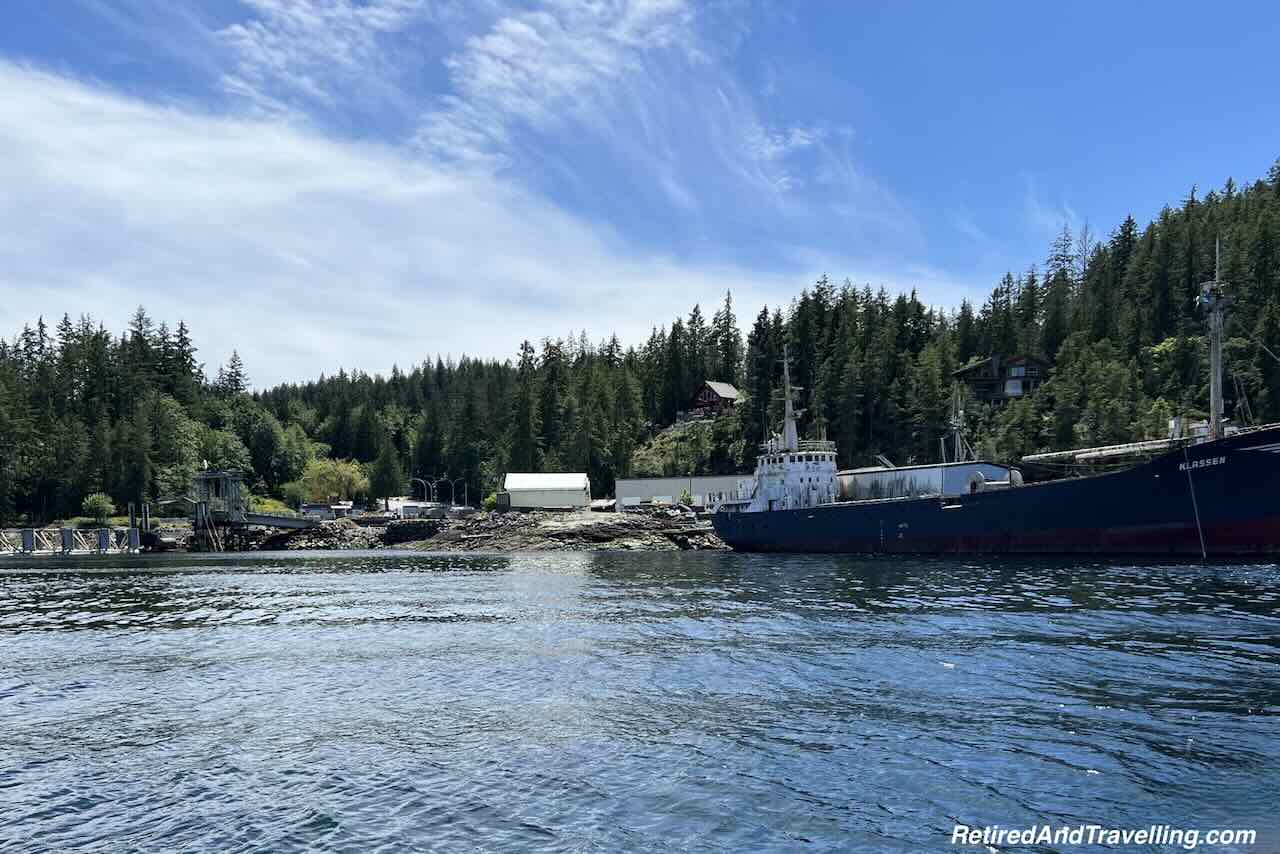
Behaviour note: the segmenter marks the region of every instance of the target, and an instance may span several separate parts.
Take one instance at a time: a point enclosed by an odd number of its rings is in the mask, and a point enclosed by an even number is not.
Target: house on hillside
[[[1049,363],[1040,357],[1028,354],[1005,356],[1001,354],[993,354],[987,357],[975,359],[953,372],[953,377],[971,388],[979,402],[997,403],[1027,395],[1040,386],[1047,377]]]
[[[705,380],[694,399],[690,415],[694,417],[714,417],[735,406],[740,398],[740,392],[731,384],[719,381]]]

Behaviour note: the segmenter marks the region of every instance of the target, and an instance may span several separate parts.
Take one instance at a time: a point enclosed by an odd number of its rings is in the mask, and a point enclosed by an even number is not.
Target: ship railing
[[[1250,426],[1242,426],[1228,431],[1228,435],[1244,434],[1266,430],[1274,429],[1280,426],[1280,422],[1274,422],[1265,424]]]
[[[1042,463],[1074,460],[1080,462],[1110,457],[1147,454],[1156,454],[1176,449],[1193,441],[1188,437],[1182,438],[1171,438],[1113,445],[1074,449],[1063,451],[1041,453],[1023,456],[1020,460],[1024,463]]]
[[[1184,446],[1193,446],[1211,441],[1208,436],[1181,436],[1146,441],[1042,453],[1023,456],[1020,460],[1025,463],[1045,463],[1074,461],[1082,463],[1116,457],[1154,455],[1180,449]],[[1237,435],[1276,428],[1279,424],[1268,424],[1255,427],[1230,428],[1227,435]]]
[[[835,453],[837,449],[835,441],[825,440],[800,440],[794,452],[812,452]],[[792,451],[770,443],[763,443],[759,445],[759,453],[766,454],[787,453]]]

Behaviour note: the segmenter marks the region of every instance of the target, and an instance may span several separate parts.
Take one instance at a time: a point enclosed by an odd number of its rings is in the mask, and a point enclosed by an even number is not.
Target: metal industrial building
[[[586,473],[507,473],[504,483],[504,491],[509,497],[511,509],[549,509],[584,508],[590,505],[591,498],[589,477]]]
[[[708,476],[620,479],[616,481],[615,494],[617,499],[616,510],[621,511],[646,503],[671,504],[678,503],[683,492],[688,491],[694,507],[712,507],[718,502],[730,497],[738,490],[739,481],[748,476],[738,475]]]

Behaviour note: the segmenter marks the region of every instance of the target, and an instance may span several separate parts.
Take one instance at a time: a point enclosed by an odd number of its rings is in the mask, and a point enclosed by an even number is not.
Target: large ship
[[[712,522],[718,535],[734,549],[747,551],[804,552],[1156,555],[1206,558],[1280,554],[1280,424],[1232,428],[1222,419],[1222,314],[1226,300],[1216,280],[1206,286],[1201,301],[1210,313],[1210,415],[1203,431],[1175,429],[1168,439],[1023,457],[1027,465],[1061,464],[1096,468],[1099,463],[1137,461],[1118,470],[1026,483],[1018,466],[965,458],[963,438],[955,433],[953,460],[931,465],[896,467],[881,457],[881,466],[839,471],[832,441],[799,439],[788,364],[783,359],[783,430],[761,446],[753,477],[742,480],[735,495],[717,506]]]

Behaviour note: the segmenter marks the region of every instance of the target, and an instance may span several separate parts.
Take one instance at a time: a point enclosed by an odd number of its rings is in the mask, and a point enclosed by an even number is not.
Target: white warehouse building
[[[507,473],[504,483],[504,490],[509,496],[511,509],[539,509],[587,508],[591,501],[591,490],[587,473]]]
[[[735,475],[720,476],[697,476],[617,479],[615,489],[617,501],[616,508],[619,512],[646,504],[674,504],[679,502],[684,491],[688,493],[694,507],[709,508],[736,495],[740,480],[751,476]]]

